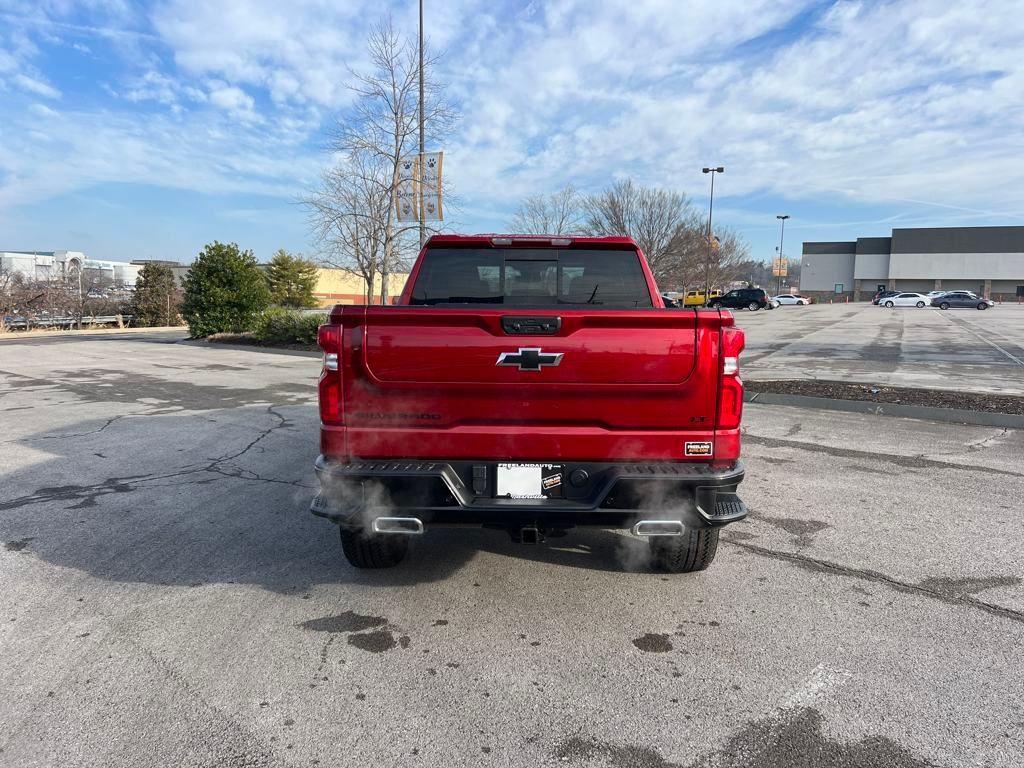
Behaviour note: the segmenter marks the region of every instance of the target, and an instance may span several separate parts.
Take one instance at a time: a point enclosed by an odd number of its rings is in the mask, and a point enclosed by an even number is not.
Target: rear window
[[[606,308],[649,308],[653,306],[637,252],[622,250],[587,250],[471,248],[434,248],[426,253],[412,293],[411,304],[416,305],[447,305],[480,304],[529,307],[570,306],[600,306]]]

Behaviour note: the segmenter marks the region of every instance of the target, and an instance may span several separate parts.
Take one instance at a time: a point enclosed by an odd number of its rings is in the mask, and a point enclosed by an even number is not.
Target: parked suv
[[[745,308],[752,311],[764,308],[772,308],[769,298],[763,289],[755,288],[744,288],[730,291],[722,296],[712,298],[708,305],[713,308]]]

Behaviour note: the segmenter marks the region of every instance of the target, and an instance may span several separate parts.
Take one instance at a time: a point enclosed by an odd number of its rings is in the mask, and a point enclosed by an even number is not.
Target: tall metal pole
[[[704,303],[707,304],[710,298],[710,270],[712,254],[712,218],[713,208],[714,180],[715,174],[724,172],[724,167],[705,167],[701,171],[706,174],[711,173],[711,190],[709,206],[709,213],[707,233],[707,256],[705,274],[705,280]]]
[[[423,0],[419,0],[419,155],[418,159],[419,179],[419,222],[420,248],[424,245],[426,238],[425,218],[424,213],[423,169],[425,145],[424,107],[424,57],[423,34]]]
[[[781,294],[782,286],[782,269],[784,254],[783,250],[785,221],[791,216],[787,215],[777,215],[777,219],[781,220],[781,226],[780,241],[778,263],[778,291],[777,295]]]

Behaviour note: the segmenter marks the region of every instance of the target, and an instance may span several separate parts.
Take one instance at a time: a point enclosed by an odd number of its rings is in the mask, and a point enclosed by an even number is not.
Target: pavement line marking
[[[818,664],[812,671],[810,675],[801,686],[790,693],[785,699],[780,709],[792,709],[812,706],[815,701],[830,691],[846,684],[854,675],[846,669],[829,667],[823,664]]]
[[[965,323],[956,321],[951,317],[945,315],[941,315],[956,326],[965,330],[974,335],[981,340],[999,351],[1007,357],[1024,368],[1024,360],[1020,359],[993,342],[983,336]]]

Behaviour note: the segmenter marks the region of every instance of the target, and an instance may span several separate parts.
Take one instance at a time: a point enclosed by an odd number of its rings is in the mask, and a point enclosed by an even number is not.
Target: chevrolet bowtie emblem
[[[539,372],[543,366],[555,366],[559,365],[565,353],[545,353],[539,348],[519,348],[517,352],[504,352],[499,355],[496,365],[501,366],[516,366],[522,371],[528,371]]]

